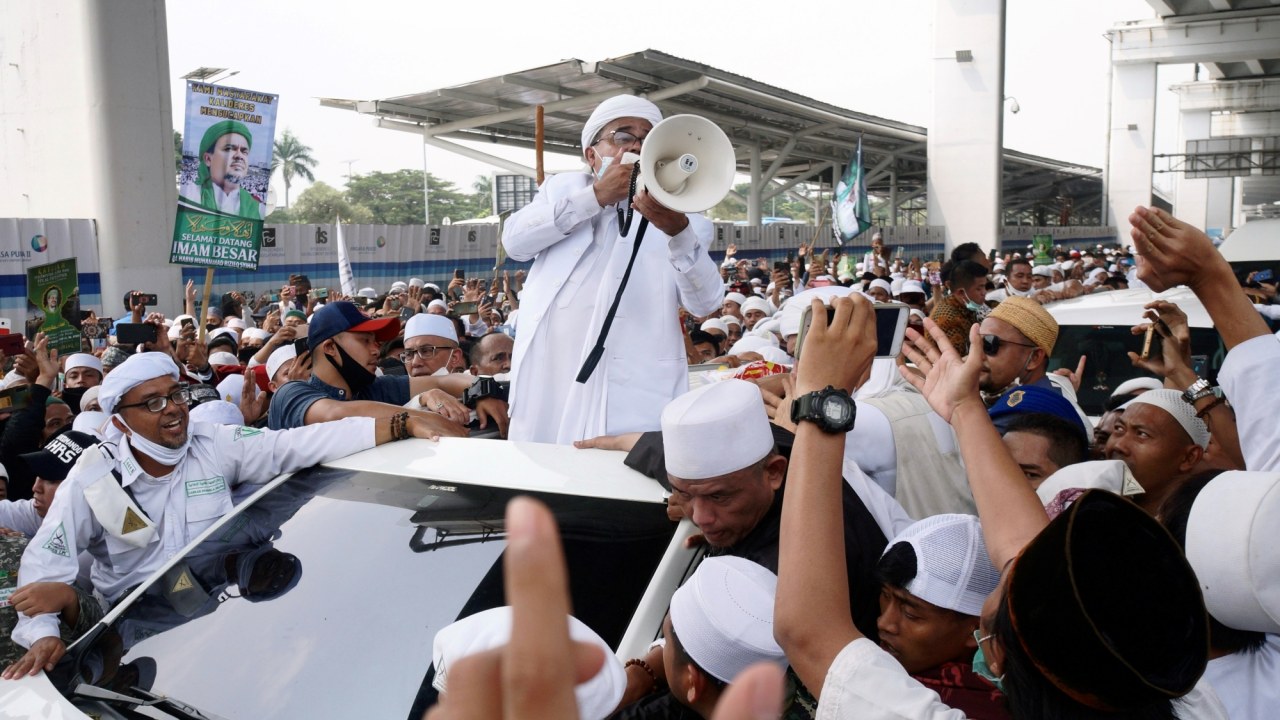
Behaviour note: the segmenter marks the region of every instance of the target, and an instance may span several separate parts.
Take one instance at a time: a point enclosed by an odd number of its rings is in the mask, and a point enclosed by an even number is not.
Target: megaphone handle
[[[633,198],[636,192],[640,170],[640,165],[637,163],[633,165],[627,198],[627,208],[624,216],[624,211],[620,208],[617,209],[620,235],[624,237],[629,233],[633,217],[634,210],[631,204],[631,198]]]
[[[628,283],[644,235],[650,221],[642,215],[641,220],[633,245],[633,249],[614,299],[602,325],[599,335],[593,348],[584,362],[576,378],[576,382],[585,384],[591,376],[603,355],[605,348],[605,343],[620,303],[622,295]]]

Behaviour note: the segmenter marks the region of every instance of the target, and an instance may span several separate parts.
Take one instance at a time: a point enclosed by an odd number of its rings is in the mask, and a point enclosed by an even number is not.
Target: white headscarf
[[[656,105],[648,100],[630,95],[619,95],[603,101],[594,110],[584,126],[581,137],[583,155],[601,129],[610,122],[621,118],[634,117],[649,121],[653,125],[657,125],[662,119],[661,111]]]

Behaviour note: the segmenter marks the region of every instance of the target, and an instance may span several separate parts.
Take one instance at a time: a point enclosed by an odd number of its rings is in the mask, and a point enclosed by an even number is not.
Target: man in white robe
[[[718,269],[707,253],[712,240],[712,225],[704,216],[671,211],[642,190],[631,201],[636,216],[627,235],[622,235],[617,211],[627,209],[632,166],[623,162],[624,153],[639,153],[644,137],[662,119],[659,109],[648,100],[622,95],[604,102],[590,115],[582,134],[583,154],[591,172],[563,173],[547,178],[533,202],[512,216],[505,225],[503,243],[508,256],[517,261],[535,260],[522,294],[516,329],[510,398],[511,439],[565,444],[592,437],[658,429],[661,411],[667,402],[687,390],[687,361],[677,313],[681,306],[697,317],[719,309],[724,292]],[[650,220],[598,366],[585,383],[575,382],[580,368],[593,348],[631,256],[642,218]]]

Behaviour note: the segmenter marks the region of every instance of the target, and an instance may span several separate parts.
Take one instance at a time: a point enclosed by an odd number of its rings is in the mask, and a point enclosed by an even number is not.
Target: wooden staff
[[[535,179],[538,186],[544,183],[544,105],[537,105],[535,115]]]
[[[213,284],[214,268],[210,267],[206,269],[206,273],[203,291],[203,298],[201,309],[207,319]],[[200,342],[205,344],[206,338],[206,323],[203,318],[196,318]]]

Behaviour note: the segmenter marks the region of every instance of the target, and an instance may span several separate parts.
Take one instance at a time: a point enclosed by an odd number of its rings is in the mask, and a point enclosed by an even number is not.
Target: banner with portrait
[[[179,176],[179,199],[170,262],[174,264],[256,271],[259,262],[263,221],[267,213],[278,95],[192,81],[187,86],[185,127],[182,146],[182,165]]]
[[[46,264],[27,268],[27,299],[31,306],[26,325],[26,336],[33,339],[36,332],[44,333],[49,339],[49,348],[58,350],[63,355],[81,350],[80,313],[77,262],[75,257]]]

